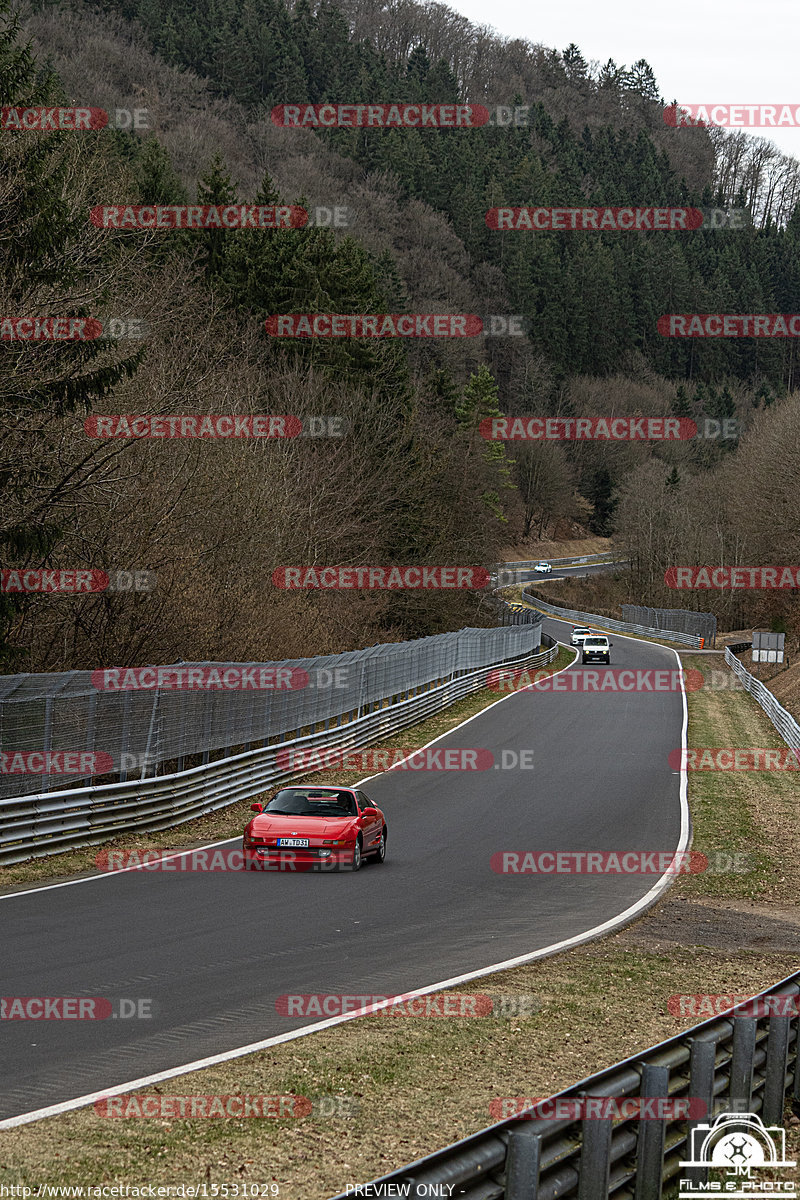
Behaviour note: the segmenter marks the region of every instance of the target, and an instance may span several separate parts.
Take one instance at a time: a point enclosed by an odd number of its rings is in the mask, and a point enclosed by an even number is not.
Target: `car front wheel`
[[[362,864],[362,844],[360,838],[356,842],[354,847],[353,856],[351,862],[351,871],[355,872],[359,870]]]
[[[374,862],[381,864],[385,861],[386,853],[386,831],[384,827],[381,833],[381,837],[379,845],[374,855]]]

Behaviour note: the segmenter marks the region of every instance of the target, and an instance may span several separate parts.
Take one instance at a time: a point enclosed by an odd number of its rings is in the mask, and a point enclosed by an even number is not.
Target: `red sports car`
[[[334,870],[343,867],[357,872],[367,856],[382,864],[386,854],[387,824],[383,812],[359,789],[330,786],[292,786],[281,789],[266,805],[254,804],[250,807],[256,814],[245,828],[243,840],[244,869],[281,870],[310,869]]]

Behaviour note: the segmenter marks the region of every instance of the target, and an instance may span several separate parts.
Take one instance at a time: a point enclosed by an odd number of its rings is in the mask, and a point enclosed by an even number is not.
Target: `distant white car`
[[[542,560],[535,565],[534,570],[536,573],[548,574],[552,572],[552,565],[548,561]]]
[[[584,627],[576,627],[572,629],[571,641],[571,645],[576,646],[582,645],[584,639],[587,637],[593,635],[591,629]]]

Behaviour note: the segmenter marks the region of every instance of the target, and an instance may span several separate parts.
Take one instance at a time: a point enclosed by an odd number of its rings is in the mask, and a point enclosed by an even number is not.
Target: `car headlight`
[[[323,846],[344,846],[348,844],[348,839],[335,839],[333,840],[323,840],[322,843]]]

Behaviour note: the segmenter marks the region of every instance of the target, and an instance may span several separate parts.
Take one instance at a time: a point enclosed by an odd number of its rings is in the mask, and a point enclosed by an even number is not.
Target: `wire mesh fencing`
[[[243,752],[355,720],[378,707],[404,699],[478,669],[532,653],[541,641],[541,618],[510,613],[503,617],[511,626],[491,629],[470,628],[408,642],[384,644],[342,654],[269,663],[195,663],[0,677],[0,798],[175,773]]]
[[[709,612],[699,612],[681,609],[662,609],[630,604],[621,604],[623,621],[666,631],[678,631],[696,635],[704,639],[706,648],[714,645],[717,631],[717,620],[715,615]]]

